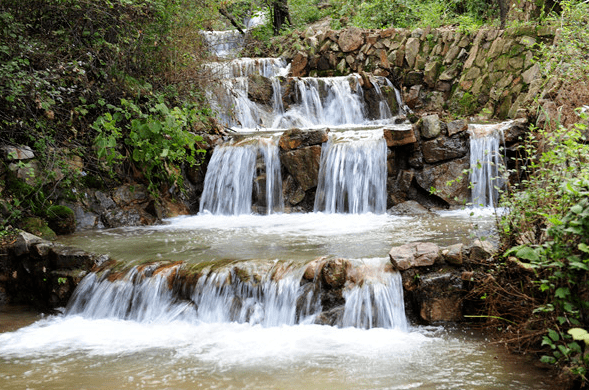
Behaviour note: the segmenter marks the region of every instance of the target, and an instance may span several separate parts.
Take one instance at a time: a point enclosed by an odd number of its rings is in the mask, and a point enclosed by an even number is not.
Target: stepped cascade
[[[470,234],[470,217],[432,213],[423,217],[387,214],[387,185],[397,181],[396,192],[417,192],[414,182],[431,183],[453,157],[468,162],[465,133],[433,132],[420,138],[403,115],[407,111],[397,90],[387,78],[361,74],[333,77],[289,77],[290,65],[282,59],[230,59],[244,42],[239,32],[202,32],[218,61],[205,66],[214,81],[206,93],[213,109],[230,134],[210,135],[215,144],[206,170],[198,214],[167,219],[161,225],[108,229],[74,237],[95,252],[109,254],[95,260],[92,272],[74,275],[80,280],[64,312],[14,332],[0,333],[0,363],[9,368],[0,377],[11,389],[40,387],[49,380],[56,387],[104,388],[104,377],[108,376],[108,387],[125,388],[419,388],[441,385],[450,388],[536,388],[533,375],[525,384],[518,372],[511,374],[512,360],[498,358],[500,351],[465,332],[409,324],[408,315],[428,321],[422,316],[456,309],[462,303],[451,299],[463,291],[462,273],[401,274],[399,264],[431,260],[427,268],[456,266],[442,258],[457,246],[441,249],[438,245],[450,245]],[[495,205],[499,178],[501,128],[471,128],[472,204]],[[430,298],[431,305],[419,312],[411,301],[436,290],[434,285],[451,281],[451,290]],[[397,256],[393,263],[391,245],[416,244]],[[421,283],[427,287],[412,291],[407,303],[403,297],[404,287]],[[312,212],[294,212],[294,198]],[[423,156],[417,147],[420,142],[429,148]],[[414,167],[428,165],[428,175]],[[441,143],[452,146],[440,152]]]

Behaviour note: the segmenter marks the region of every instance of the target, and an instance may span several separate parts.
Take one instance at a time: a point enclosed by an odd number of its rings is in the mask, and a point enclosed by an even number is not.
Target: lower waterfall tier
[[[400,275],[392,270],[386,259],[372,259],[359,261],[320,258],[305,264],[268,261],[220,262],[191,265],[178,262],[157,262],[133,267],[125,271],[112,268],[88,275],[79,285],[67,308],[66,315],[81,315],[88,318],[114,318],[146,322],[167,322],[179,320],[206,323],[229,322],[260,324],[265,327],[301,324],[322,324],[343,327],[407,329]]]

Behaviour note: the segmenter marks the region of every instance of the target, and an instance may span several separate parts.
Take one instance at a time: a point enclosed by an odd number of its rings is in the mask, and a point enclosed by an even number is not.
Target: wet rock
[[[344,307],[337,307],[330,310],[321,312],[315,319],[315,324],[322,325],[335,326],[339,325],[342,321],[344,313]]]
[[[418,312],[421,319],[431,323],[443,321],[458,321],[462,319],[462,299],[464,294],[462,280],[457,273],[449,272],[437,272],[435,273],[426,275],[419,277],[419,285],[417,289],[413,291],[413,299],[419,308]]]
[[[294,128],[284,132],[279,139],[279,145],[282,150],[287,151],[307,146],[318,145],[328,141],[328,136],[327,131],[323,129],[317,130],[303,130]]]
[[[308,62],[308,55],[303,52],[298,52],[293,58],[291,65],[291,72],[293,77],[302,77],[306,76],[306,69]]]
[[[399,215],[425,215],[430,213],[430,211],[419,203],[413,200],[409,200],[396,205],[386,211],[390,214]]]
[[[272,104],[273,93],[273,89],[271,80],[258,74],[248,75],[248,95],[249,99],[257,103],[262,104]]]
[[[425,166],[422,171],[416,173],[415,179],[418,185],[423,189],[427,191],[433,191],[435,195],[449,204],[464,204],[469,198],[468,178],[463,172],[469,169],[470,163],[468,156],[463,158],[451,161],[434,166]],[[449,187],[447,182],[453,182]],[[455,180],[461,177],[461,180]]]
[[[425,242],[416,242],[412,243],[406,244],[390,249],[389,255],[391,262],[394,268],[401,271],[416,267],[425,267],[430,266],[441,259],[439,246],[433,243]]]
[[[305,269],[305,271],[303,277],[305,280],[312,281],[319,275],[319,271],[321,268],[325,259],[325,257],[320,257],[308,263]]]
[[[310,146],[286,152],[281,155],[281,160],[284,166],[290,174],[299,184],[304,191],[306,191],[317,186],[320,163],[321,150],[321,146]]]
[[[399,146],[405,145],[417,142],[414,132],[412,128],[406,129],[384,129],[383,132],[388,147]]]
[[[342,288],[345,283],[346,279],[346,271],[350,263],[343,259],[339,258],[337,259],[331,259],[325,262],[322,268],[321,272],[323,280],[327,285],[334,289]]]
[[[437,163],[442,161],[464,157],[469,151],[468,139],[464,133],[450,137],[443,136],[432,140],[426,141],[422,143],[422,150],[425,162],[428,163]]]

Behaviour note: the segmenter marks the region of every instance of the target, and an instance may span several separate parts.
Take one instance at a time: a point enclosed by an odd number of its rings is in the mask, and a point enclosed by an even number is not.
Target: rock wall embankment
[[[369,72],[390,78],[402,88],[404,100],[414,110],[433,112],[446,111],[452,115],[463,116],[478,114],[485,118],[513,118],[526,116],[526,107],[540,94],[546,94],[551,85],[544,86],[540,65],[534,60],[540,45],[551,44],[555,39],[556,30],[541,26],[523,26],[504,30],[496,29],[482,29],[471,33],[449,28],[407,30],[390,28],[385,30],[364,30],[353,27],[337,31],[308,28],[304,33],[294,33],[283,41],[274,45],[275,53],[291,61],[293,76],[336,75]]]

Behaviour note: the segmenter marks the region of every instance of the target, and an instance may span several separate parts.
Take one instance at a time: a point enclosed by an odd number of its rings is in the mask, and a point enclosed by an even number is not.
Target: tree
[[[288,4],[287,0],[273,0],[272,4],[273,24],[273,30],[275,35],[279,34],[283,26],[287,21],[290,26],[292,23],[289,11]]]

